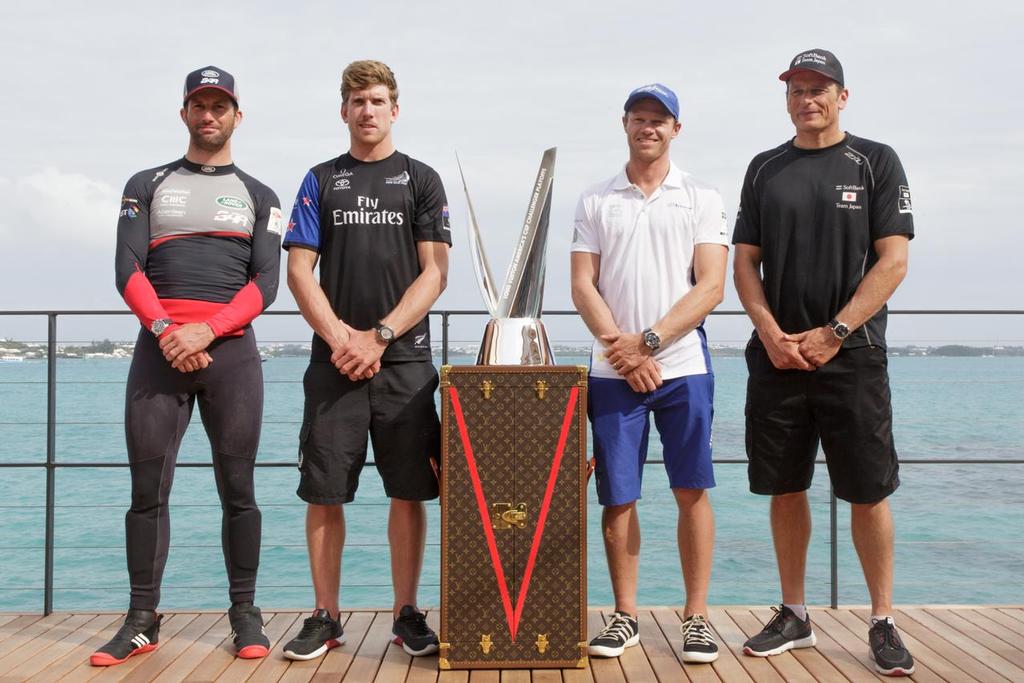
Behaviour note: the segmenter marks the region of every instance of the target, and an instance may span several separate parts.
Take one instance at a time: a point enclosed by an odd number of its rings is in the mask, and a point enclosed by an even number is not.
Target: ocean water
[[[901,487],[891,499],[896,521],[896,601],[900,603],[1024,603],[1024,538],[1024,464],[904,464]],[[890,363],[898,450],[903,459],[1007,460],[1024,458],[1024,358],[892,357]],[[123,518],[130,499],[127,468],[69,467],[56,470],[55,609],[123,609],[127,603]],[[768,523],[768,499],[748,493],[744,464],[718,464],[712,497],[717,519],[717,539],[710,597],[712,604],[770,604],[780,599]],[[220,513],[211,468],[178,468],[172,494],[172,547],[164,579],[163,608],[216,608],[226,605],[226,577],[220,549]],[[56,445],[58,462],[125,463],[122,419],[126,359],[59,359]],[[45,473],[42,468],[0,468],[0,611],[39,611],[43,605]],[[264,534],[257,602],[265,607],[304,608],[312,605],[303,527],[304,507],[295,495],[297,469],[289,466],[257,469],[257,497],[263,512]],[[388,507],[375,469],[365,469],[355,503],[347,506],[348,540],[343,559],[342,602],[347,607],[379,607],[391,605],[388,556],[383,540]],[[679,605],[683,601],[682,580],[675,540],[676,509],[661,465],[645,467],[644,495],[639,507],[643,533],[639,602],[648,605]],[[46,364],[42,360],[0,364],[0,463],[45,462]],[[259,462],[295,463],[302,406],[303,358],[274,358],[265,362],[266,402]],[[714,361],[717,386],[714,443],[716,459],[743,459],[744,359],[718,356]],[[830,593],[827,474],[819,465],[810,495],[814,525],[808,565],[808,603],[827,605]],[[839,502],[839,601],[844,604],[867,603],[867,593],[849,535],[848,506]],[[589,603],[600,606],[613,602],[599,532],[600,511],[591,484],[588,528]],[[428,504],[429,527],[420,605],[435,606],[439,603],[439,505]],[[178,462],[209,463],[209,448],[197,413],[183,443]],[[649,458],[661,458],[660,444],[652,434]],[[561,358],[562,363],[586,363],[585,358]]]

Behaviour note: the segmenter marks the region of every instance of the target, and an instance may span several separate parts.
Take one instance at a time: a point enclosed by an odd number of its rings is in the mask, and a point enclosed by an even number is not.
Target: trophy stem
[[[492,318],[486,325],[476,363],[478,365],[519,365],[532,366],[555,365],[555,360],[543,322],[538,318]]]

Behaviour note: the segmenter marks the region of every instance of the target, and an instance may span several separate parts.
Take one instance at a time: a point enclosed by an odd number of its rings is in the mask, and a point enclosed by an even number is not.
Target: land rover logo
[[[218,205],[233,209],[244,210],[249,208],[245,202],[239,198],[232,196],[220,196],[215,199]]]
[[[209,78],[218,78],[220,75],[220,73],[214,70],[207,69],[201,72],[201,76]]]

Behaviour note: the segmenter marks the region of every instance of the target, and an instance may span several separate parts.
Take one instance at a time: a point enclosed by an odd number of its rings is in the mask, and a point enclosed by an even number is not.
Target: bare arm
[[[909,239],[904,235],[893,235],[876,240],[873,245],[879,259],[865,275],[852,297],[836,315],[836,319],[848,325],[851,331],[860,327],[879,311],[892,295],[907,273],[909,252]],[[837,353],[842,344],[829,327],[824,326],[792,336],[800,341],[799,351],[815,366],[825,365]]]
[[[814,367],[800,354],[798,342],[789,338],[779,326],[770,309],[766,298],[760,273],[761,255],[760,247],[748,244],[737,243],[734,261],[734,281],[741,303],[749,316],[774,366],[779,369],[795,369],[810,370]]]
[[[287,265],[287,282],[304,318],[317,334],[335,351],[348,341],[350,329],[343,321],[339,320],[315,276],[314,271],[318,258],[317,252],[294,245],[289,251]]]
[[[571,252],[571,292],[574,305],[590,331],[597,339],[608,334],[616,334],[620,331],[607,304],[602,297],[597,287],[600,271],[600,254],[585,252]]]
[[[424,318],[445,288],[447,282],[449,246],[445,242],[421,241],[416,243],[420,273],[407,289],[393,310],[380,321],[394,330],[396,338],[409,330]],[[368,369],[379,365],[379,360],[388,346],[378,338],[375,330],[352,331],[348,341],[332,353],[332,360],[339,369],[349,374],[361,375]]]

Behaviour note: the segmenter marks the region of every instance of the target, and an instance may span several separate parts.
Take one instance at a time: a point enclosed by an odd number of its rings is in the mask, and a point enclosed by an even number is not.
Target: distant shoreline
[[[888,355],[896,357],[1024,357],[1024,346],[979,346],[950,344],[936,346],[912,345],[888,347]],[[80,359],[101,358],[126,359],[131,357],[135,342],[104,340],[87,344],[58,344],[57,357],[64,359]],[[28,343],[9,340],[0,340],[0,363],[46,359],[48,346],[44,343]],[[276,343],[259,345],[260,353],[264,358],[307,357],[310,351],[309,343]],[[712,357],[743,357],[744,346],[714,345],[709,347]],[[555,356],[571,356],[586,357],[590,355],[590,346],[566,346],[554,345]],[[476,358],[477,346],[450,346],[448,358]],[[440,348],[435,345],[434,352],[440,354]]]

